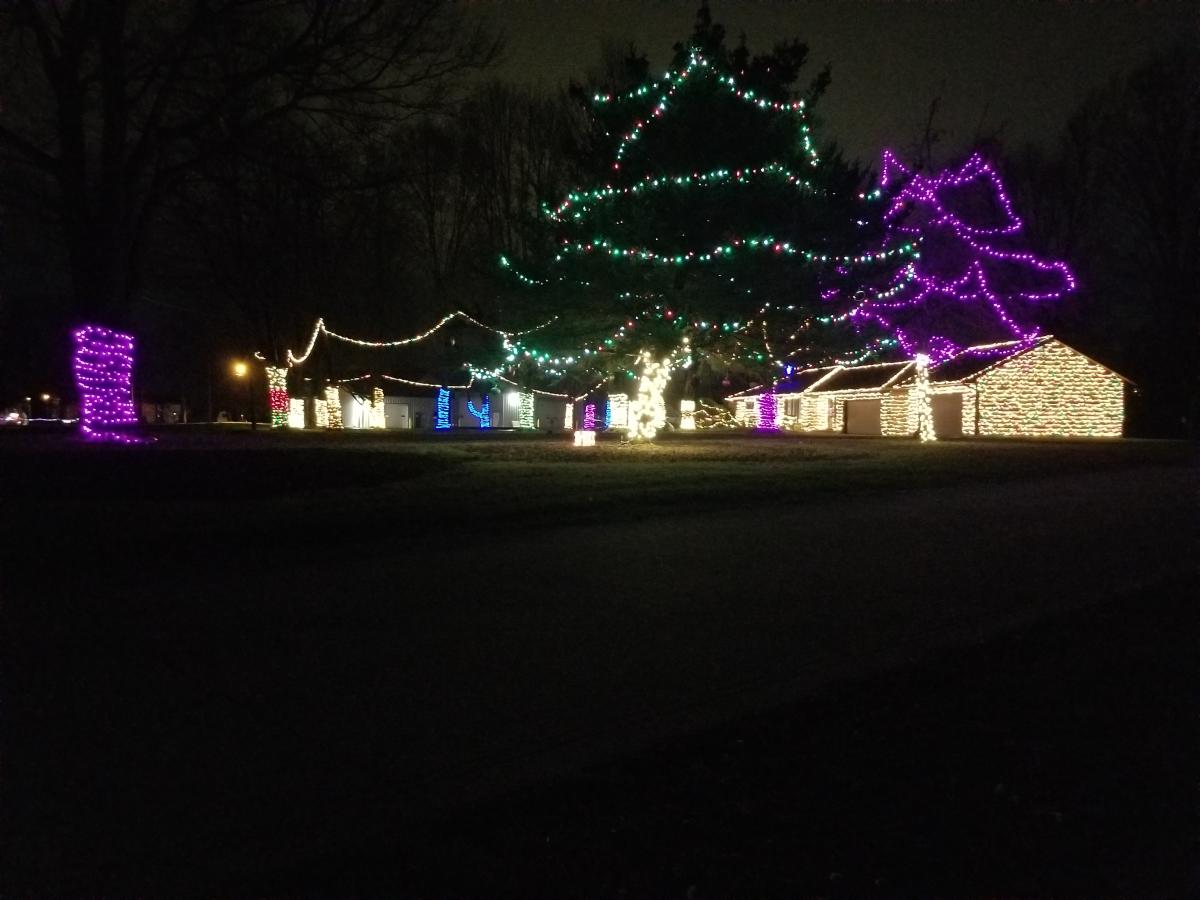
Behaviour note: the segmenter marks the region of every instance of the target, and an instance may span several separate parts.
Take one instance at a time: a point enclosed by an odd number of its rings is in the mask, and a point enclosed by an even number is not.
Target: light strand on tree
[[[534,394],[532,391],[524,390],[519,393],[518,412],[518,427],[522,429],[531,430],[535,427],[534,402]]]
[[[643,351],[640,358],[642,372],[639,382],[637,398],[630,403],[630,427],[632,436],[637,439],[653,440],[666,422],[665,400],[663,395],[670,376],[670,359],[656,360],[649,351]]]
[[[790,242],[777,240],[771,236],[736,238],[701,251],[693,250],[663,253],[644,247],[621,247],[606,239],[596,238],[590,241],[564,241],[559,248],[559,254],[586,254],[595,252],[613,257],[625,257],[665,265],[683,265],[694,262],[709,262],[714,260],[731,258],[741,251],[761,251],[802,259],[806,262],[815,264],[854,265],[879,263],[900,255],[913,255],[916,251],[915,241],[910,241],[894,248],[854,255],[828,254],[794,247]]]
[[[695,412],[696,404],[694,400],[684,399],[680,401],[680,429],[684,431],[689,431],[696,430]]]
[[[438,387],[435,403],[435,430],[446,430],[451,428],[451,391],[444,387]]]
[[[642,193],[673,187],[700,187],[727,184],[747,184],[761,176],[777,176],[783,179],[784,184],[791,185],[804,193],[817,193],[817,187],[780,163],[771,163],[764,166],[729,169],[719,168],[704,173],[694,172],[689,174],[669,176],[665,175],[657,176],[648,175],[633,185],[622,187],[607,186],[589,191],[577,189],[570,194],[554,209],[546,208],[545,213],[549,218],[562,222],[562,216],[570,209],[576,210],[571,217],[571,221],[580,221],[585,213],[599,203],[627,195],[636,196]],[[502,257],[502,266],[511,267],[506,258]]]
[[[776,395],[769,391],[758,397],[757,431],[779,431],[779,413]]]
[[[1073,273],[1063,261],[1044,261],[1033,254],[991,245],[991,238],[1016,236],[1024,227],[995,169],[978,154],[973,154],[962,166],[926,176],[906,169],[891,151],[884,151],[881,185],[903,178],[902,186],[894,193],[883,216],[892,233],[921,238],[927,246],[935,236],[937,249],[915,255],[896,275],[891,286],[854,311],[853,318],[881,326],[893,334],[908,355],[927,353],[935,363],[952,357],[964,348],[956,337],[942,333],[944,327],[921,313],[934,301],[946,301],[963,308],[985,312],[1000,330],[1020,340],[1031,341],[1041,333],[1036,325],[1019,321],[1009,307],[1012,302],[1035,303],[1057,299],[1077,288]],[[1001,222],[972,223],[955,210],[954,202],[968,187],[984,193],[1001,212]],[[1045,286],[1007,289],[997,284],[997,272],[1007,267],[1021,272],[1020,282],[1041,280]],[[906,216],[917,221],[901,221]]]
[[[368,427],[374,429],[381,429],[386,428],[386,399],[383,390],[379,387],[374,387],[372,394],[372,398],[369,410],[368,423]]]
[[[127,429],[137,423],[132,396],[132,379],[134,338],[130,335],[88,324],[74,332],[75,346],[73,364],[76,383],[80,398],[80,431],[88,439],[133,444],[145,441]]]
[[[328,428],[337,430],[344,428],[339,388],[335,386],[327,386],[325,389],[325,396],[327,408],[327,414],[326,419]]]
[[[286,422],[287,427],[293,429],[304,429],[306,424],[305,409],[305,400],[302,398],[290,398],[288,414]]]
[[[589,403],[584,406],[583,424],[582,426],[583,430],[594,431],[596,427],[596,405],[593,403]]]
[[[266,366],[266,374],[268,389],[268,406],[270,411],[272,427],[282,427],[290,425],[290,409],[287,388],[287,367]]]
[[[491,428],[491,419],[490,398],[489,394],[485,392],[482,397],[481,407],[476,409],[472,400],[468,398],[467,405],[468,413],[478,420],[480,429]]]
[[[933,417],[932,397],[930,388],[929,373],[930,357],[925,354],[916,354],[915,359],[915,377],[913,389],[913,401],[916,407],[918,427],[918,435],[921,442],[928,442],[937,441]]]

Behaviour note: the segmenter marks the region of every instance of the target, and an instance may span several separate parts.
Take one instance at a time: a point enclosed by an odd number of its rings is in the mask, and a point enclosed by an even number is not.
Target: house
[[[928,371],[928,387],[934,430],[938,437],[979,436],[1009,436],[1114,437],[1122,434],[1127,379],[1050,335],[1028,340],[970,347]],[[854,366],[834,366],[800,371],[777,383],[771,392],[761,387],[727,397],[738,422],[747,427],[778,427],[790,430],[864,435],[911,436],[918,430],[919,376],[916,361]],[[769,417],[774,406],[774,422],[761,422],[764,412]],[[774,404],[761,400],[766,393],[772,393]]]
[[[325,387],[323,397],[309,398],[294,397],[290,399],[288,423],[291,428],[318,427],[340,427],[348,429],[410,429],[421,430],[478,429],[482,427],[502,429],[518,428],[520,421],[520,395],[516,390],[492,391],[486,394],[478,388],[443,388],[405,383],[401,385],[385,382],[387,388],[397,390],[392,393],[361,380]],[[560,397],[538,393],[533,396],[533,426],[537,431],[564,431],[567,405]],[[439,421],[439,400],[444,389],[443,418]],[[340,426],[332,424],[337,420],[331,409],[340,411]]]

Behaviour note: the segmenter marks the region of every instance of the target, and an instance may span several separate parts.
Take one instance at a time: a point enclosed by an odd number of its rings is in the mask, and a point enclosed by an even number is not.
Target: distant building
[[[934,429],[938,437],[1005,436],[1115,437],[1122,435],[1127,379],[1049,335],[1034,340],[971,347],[930,370],[929,381]],[[780,429],[810,432],[837,432],[856,435],[911,436],[918,432],[915,361],[855,366],[836,366],[798,371],[772,388],[759,387],[726,398],[738,422],[747,427],[758,427],[763,394],[774,393],[775,418]]]

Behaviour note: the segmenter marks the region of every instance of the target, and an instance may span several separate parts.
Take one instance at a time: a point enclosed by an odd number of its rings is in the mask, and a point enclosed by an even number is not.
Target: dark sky
[[[821,138],[835,137],[852,155],[873,162],[884,145],[901,149],[915,141],[932,98],[942,97],[938,124],[945,134],[943,152],[971,139],[986,111],[985,132],[1004,124],[1003,136],[1009,144],[1054,137],[1084,96],[1185,34],[1200,32],[1200,2],[1088,2],[1057,0],[965,0],[961,2],[877,0],[711,0],[714,19],[724,24],[733,41],[744,31],[752,51],[793,35],[809,43],[813,64],[833,63],[833,83],[819,110],[825,122]],[[550,88],[595,65],[603,39],[633,40],[648,52],[653,74],[659,76],[669,59],[672,43],[690,34],[698,0],[479,0],[473,5],[490,9],[508,33],[508,46],[500,77]]]

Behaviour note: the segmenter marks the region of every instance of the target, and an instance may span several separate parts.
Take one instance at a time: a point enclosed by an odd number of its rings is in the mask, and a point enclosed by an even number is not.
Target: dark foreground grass
[[[1197,718],[1200,663],[1194,649],[1199,632],[1191,585],[1177,580],[981,644],[945,651],[929,659],[727,727],[666,741],[646,752],[558,783],[518,792],[427,827],[395,834],[388,855],[316,860],[299,871],[273,872],[250,883],[250,892],[276,896],[647,898],[937,897],[1184,898],[1200,893],[1200,723]]]
[[[90,446],[66,434],[0,434],[4,514],[0,519],[0,550],[29,561],[48,549],[57,554],[106,553],[133,546],[144,552],[165,552],[185,540],[198,553],[242,547],[329,545],[370,535],[417,541],[485,533],[497,527],[556,527],[563,524],[801,503],[811,499],[919,489],[974,482],[1025,480],[1096,470],[1191,464],[1195,448],[1179,441],[959,441],[922,445],[910,440],[816,438],[787,435],[673,435],[653,444],[625,444],[610,438],[593,449],[575,449],[566,436],[524,435],[303,434],[166,429],[147,447]]]

